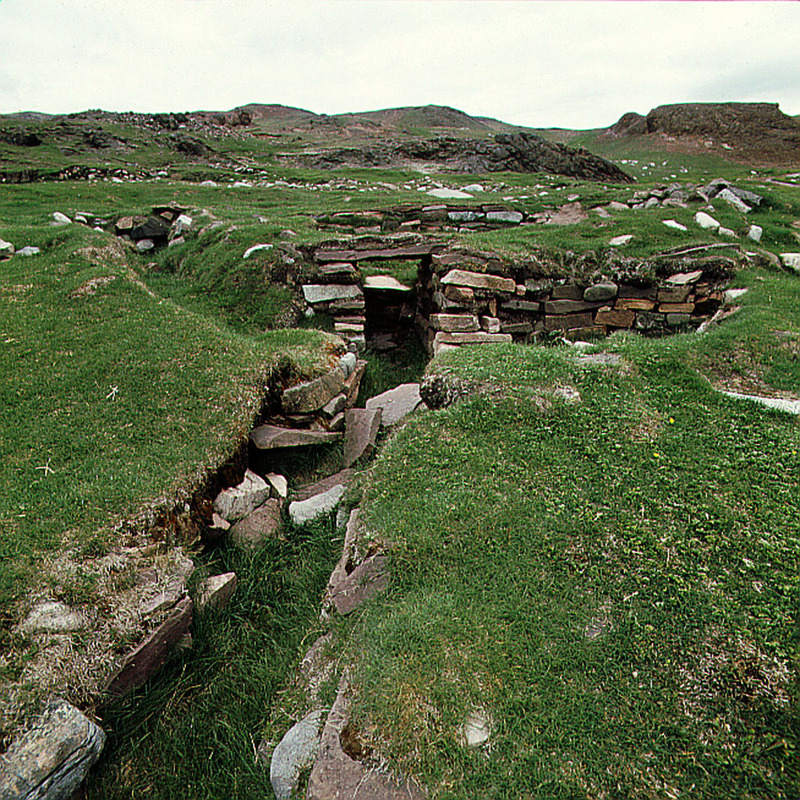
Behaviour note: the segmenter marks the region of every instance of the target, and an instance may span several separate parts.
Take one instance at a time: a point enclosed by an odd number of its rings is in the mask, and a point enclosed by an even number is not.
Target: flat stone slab
[[[800,273],[800,253],[781,253],[780,258],[784,267],[791,269],[796,272]]]
[[[302,770],[313,765],[318,751],[322,735],[321,727],[327,711],[317,710],[310,713],[290,729],[284,736],[273,752],[270,767],[270,781],[277,800],[288,800],[295,795],[298,788],[300,774]]]
[[[111,696],[122,696],[145,683],[164,663],[169,653],[188,630],[192,620],[193,604],[191,598],[186,598],[178,604],[160,626],[124,659],[122,666],[109,682],[107,690]]]
[[[469,199],[473,198],[473,195],[465,191],[443,188],[437,188],[426,191],[428,195],[440,199]]]
[[[516,294],[516,282],[512,279],[490,274],[478,273],[464,270],[454,269],[448,272],[441,280],[442,285],[452,285],[468,287],[475,289],[483,289],[508,292],[512,294]]]
[[[400,422],[418,407],[422,402],[419,383],[407,383],[369,399],[366,403],[366,409],[372,411],[381,410],[381,426],[390,427]]]
[[[491,334],[486,332],[462,333],[450,333],[442,331],[436,333],[434,344],[455,345],[490,344],[497,343],[507,343],[513,341],[510,334]]]
[[[728,391],[721,392],[730,398],[745,400],[763,405],[768,408],[783,411],[790,414],[796,415],[800,415],[800,400],[792,400],[780,398],[774,398]]]
[[[4,800],[58,800],[71,797],[81,784],[90,768],[98,759],[105,745],[106,737],[102,729],[73,706],[62,699],[55,699],[24,735],[12,743],[8,750],[0,756],[0,797]]]
[[[330,601],[338,613],[344,616],[351,613],[369,599],[387,588],[389,580],[387,572],[387,557],[383,555],[375,555],[365,560],[340,582],[330,596]]]
[[[697,270],[687,273],[678,273],[667,278],[666,283],[675,286],[683,286],[688,284],[695,283],[701,278],[703,274],[702,270]]]
[[[574,314],[583,312],[596,310],[600,305],[600,303],[564,299],[560,300],[548,301],[544,303],[544,310],[546,315],[557,315]]]
[[[346,490],[345,484],[340,484],[323,493],[313,496],[306,500],[292,502],[289,506],[289,515],[294,525],[301,525],[313,521],[331,512],[337,507]]]
[[[398,780],[386,773],[373,770],[348,755],[344,750],[341,743],[342,734],[349,721],[346,681],[342,681],[335,701],[325,722],[319,749],[309,780],[306,796],[308,800],[396,800],[423,800],[426,794],[409,780]]]
[[[333,398],[342,393],[344,384],[345,374],[341,368],[337,368],[316,379],[285,389],[282,395],[281,402],[283,412],[287,414],[305,414],[312,413],[321,409],[329,403]]]
[[[337,432],[302,430],[286,428],[266,424],[253,429],[250,435],[250,440],[258,449],[265,450],[289,447],[321,445],[337,441],[342,438],[342,434]]]
[[[554,214],[547,220],[546,224],[551,225],[565,226],[579,223],[588,220],[588,215],[579,202],[575,202],[565,204]]]
[[[362,287],[366,290],[383,290],[403,292],[411,292],[412,288],[405,285],[392,276],[386,275],[379,275],[375,276],[369,276],[364,279]]]
[[[220,608],[227,604],[235,591],[237,583],[237,575],[233,572],[208,577],[199,583],[196,603],[198,610],[202,611],[214,608]]]
[[[473,314],[431,313],[429,319],[430,326],[437,330],[452,332],[474,332],[480,329],[479,322],[477,316]]]
[[[616,247],[623,246],[627,244],[634,238],[632,234],[624,234],[613,238],[609,240],[609,245]]]
[[[259,476],[248,469],[241,483],[234,487],[227,488],[221,492],[214,501],[213,506],[214,510],[227,521],[232,522],[247,515],[260,505],[269,497],[270,489],[266,482]]]
[[[281,524],[280,501],[276,498],[268,500],[232,526],[228,534],[231,540],[240,546],[251,547],[257,546],[266,539],[276,537],[280,532]]]
[[[351,469],[344,469],[332,475],[312,484],[308,484],[297,489],[294,493],[293,500],[298,501],[303,501],[326,492],[336,486],[343,485],[348,486],[356,473]]]
[[[348,285],[328,284],[322,285],[314,284],[302,285],[302,289],[306,302],[312,305],[339,300],[353,300],[364,297],[362,291],[357,285]]]
[[[431,244],[423,244],[390,248],[355,250],[331,250],[327,251],[319,250],[315,253],[315,260],[319,263],[342,262],[355,262],[363,260],[399,259],[420,257],[431,254],[437,245]]]
[[[522,213],[514,211],[489,211],[486,215],[487,222],[491,223],[495,223],[515,225],[521,223],[525,216]]]
[[[700,227],[704,229],[712,229],[719,228],[720,224],[717,220],[705,212],[699,211],[694,216],[695,223]]]
[[[367,409],[360,409],[354,408],[346,410],[345,418],[344,465],[349,468],[360,458],[371,451],[374,447],[381,423],[381,408]]]

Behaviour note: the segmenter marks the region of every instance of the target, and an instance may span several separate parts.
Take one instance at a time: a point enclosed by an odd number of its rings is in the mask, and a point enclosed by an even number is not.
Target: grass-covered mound
[[[799,292],[796,279],[755,274],[747,307],[723,330],[656,341],[613,337],[604,348],[617,358],[593,363],[572,349],[502,346],[449,353],[433,364],[434,371],[472,382],[478,393],[448,408],[422,414],[391,441],[374,468],[363,508],[371,531],[394,542],[392,589],[361,621],[354,652],[361,729],[376,754],[421,777],[434,797],[581,798],[613,797],[794,798],[800,785],[795,751],[800,720],[796,689],[800,587],[800,502],[797,495],[800,435],[796,418],[721,395],[705,377],[747,380],[764,390],[798,384]],[[489,743],[475,750],[462,745],[460,728],[476,712],[491,721]],[[725,376],[707,370],[725,352]]]

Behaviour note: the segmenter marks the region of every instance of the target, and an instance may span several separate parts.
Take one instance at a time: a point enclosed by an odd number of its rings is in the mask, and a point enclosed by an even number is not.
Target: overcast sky
[[[397,1],[213,0],[0,0],[0,113],[28,110],[62,113],[95,108],[144,111],[225,110],[251,102],[285,104],[327,114],[436,103],[521,125],[584,128],[607,126],[629,110],[645,113],[656,105],[679,102],[778,101],[784,113],[800,114],[800,2],[495,2],[491,0]]]

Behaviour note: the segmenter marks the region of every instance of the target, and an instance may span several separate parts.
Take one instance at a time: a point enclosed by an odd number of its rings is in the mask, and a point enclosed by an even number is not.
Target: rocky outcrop
[[[400,168],[416,164],[436,165],[440,170],[462,173],[502,172],[533,173],[544,172],[589,180],[627,183],[633,179],[614,164],[581,148],[572,148],[562,144],[551,142],[536,134],[527,132],[497,134],[493,140],[475,140],[444,136],[430,139],[413,139],[396,145],[378,144],[356,148],[338,148],[290,157],[295,161],[311,167],[326,169],[346,166],[365,167]]]

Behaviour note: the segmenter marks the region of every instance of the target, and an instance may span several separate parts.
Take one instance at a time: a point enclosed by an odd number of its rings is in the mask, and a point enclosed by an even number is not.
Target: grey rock
[[[280,501],[274,498],[267,500],[233,525],[229,532],[230,539],[242,547],[256,547],[266,539],[275,537],[279,534],[281,527]]]
[[[231,598],[235,590],[237,582],[237,575],[233,572],[208,577],[199,583],[197,594],[196,604],[199,611],[223,607]]]
[[[297,791],[301,771],[306,768],[312,766],[317,754],[322,734],[321,725],[327,712],[320,710],[311,712],[286,733],[273,752],[270,767],[270,780],[277,800],[289,800]]]
[[[586,288],[583,294],[584,301],[593,303],[596,302],[603,302],[615,298],[618,293],[618,285],[610,281],[605,281],[590,286]]]
[[[746,236],[753,241],[758,243],[761,240],[763,232],[763,227],[756,225],[751,225]]]
[[[84,614],[60,602],[52,601],[38,604],[19,625],[19,631],[23,633],[66,633],[76,631],[86,627],[88,622]]]
[[[52,215],[53,220],[52,224],[60,226],[67,225],[71,224],[72,220],[66,215],[60,212],[53,212]]]
[[[499,334],[501,330],[501,322],[499,318],[488,316],[481,316],[480,321],[481,329],[491,334]]]
[[[723,200],[742,213],[749,213],[752,209],[728,188],[724,188],[718,193],[717,198]]]
[[[0,799],[5,800],[68,800],[81,784],[92,765],[97,761],[103,749],[106,738],[102,729],[74,707],[62,699],[56,699],[48,705],[44,712],[22,737],[12,743],[8,750],[0,756]]]
[[[135,246],[138,252],[143,253],[148,251],[154,249],[155,245],[152,239],[144,238],[137,241]]]
[[[331,400],[321,409],[322,413],[325,417],[332,418],[334,417],[344,410],[346,405],[346,395],[343,393],[338,395]]]
[[[340,484],[321,494],[316,495],[306,500],[292,502],[289,506],[289,515],[294,525],[301,525],[313,521],[333,511],[339,504],[346,490],[345,485]]]
[[[736,196],[750,206],[755,207],[759,206],[763,201],[763,197],[753,192],[739,188],[730,184],[727,188]]]
[[[375,290],[405,292],[404,293],[412,291],[412,288],[403,284],[395,278],[389,275],[377,275],[366,277],[363,282],[363,290]]]
[[[293,500],[298,501],[302,501],[324,493],[336,486],[342,485],[348,486],[352,480],[355,474],[352,469],[347,468],[340,471],[315,483],[302,486],[293,492]]]
[[[247,259],[251,255],[256,252],[264,250],[269,250],[273,248],[273,244],[267,244],[263,243],[261,244],[257,244],[250,247],[245,251],[243,255],[243,259]]]
[[[438,188],[427,191],[427,194],[440,199],[469,199],[473,197],[473,195],[463,191],[443,188]]]
[[[471,713],[463,724],[459,727],[459,737],[464,745],[468,747],[475,748],[479,747],[489,741],[491,735],[492,727],[491,721],[489,715],[482,709],[477,709]]]
[[[349,352],[339,358],[339,364],[344,373],[346,378],[350,376],[356,368],[357,362],[357,357],[355,353]]]
[[[269,483],[273,491],[279,499],[285,500],[288,495],[288,483],[286,478],[282,475],[275,473],[270,473],[265,476],[265,480]]]
[[[677,273],[667,278],[666,283],[675,286],[684,286],[688,284],[696,283],[701,278],[703,273],[702,270],[697,270],[689,273]]]
[[[180,214],[172,225],[172,232],[175,237],[179,237],[193,228],[193,219],[189,216],[184,214]]]
[[[369,599],[387,588],[389,581],[387,570],[387,559],[385,555],[378,554],[367,558],[342,580],[336,586],[329,596],[330,602],[340,615],[345,616],[351,613]]]
[[[186,239],[182,236],[179,236],[169,241],[168,246],[169,248],[179,246],[185,243]]]
[[[430,324],[435,330],[452,331],[467,331],[467,332],[480,330],[479,322],[476,316],[472,314],[433,313],[429,317]]]
[[[749,289],[745,288],[727,289],[723,295],[723,301],[725,305],[732,305],[748,293]]]
[[[539,302],[524,300],[513,299],[502,303],[501,308],[505,311],[510,311],[532,313],[539,313],[541,306]]]
[[[320,410],[335,397],[343,392],[345,375],[342,369],[337,368],[317,379],[288,388],[282,393],[281,402],[283,412],[287,414],[307,414]]]
[[[451,333],[440,331],[435,334],[434,344],[455,345],[489,344],[502,343],[509,343],[513,340],[510,334],[490,334],[482,331],[470,333]]]
[[[483,289],[508,292],[514,294],[516,291],[516,282],[512,279],[490,274],[477,273],[458,269],[452,269],[441,280],[442,285],[452,285],[468,287],[476,289]]]
[[[702,211],[698,211],[694,217],[696,224],[703,229],[719,228],[720,224],[717,220],[706,213]]]
[[[263,425],[256,428],[251,432],[250,439],[256,448],[265,450],[289,447],[312,446],[331,443],[342,438],[342,434],[338,432],[290,429],[271,425]]]
[[[494,223],[499,223],[516,225],[522,222],[524,216],[522,213],[514,211],[491,211],[486,214],[487,222]]]
[[[366,454],[369,454],[374,447],[381,423],[381,408],[367,409],[352,408],[345,411],[345,420],[344,463],[345,467],[350,467],[360,458]]]
[[[767,397],[740,393],[728,391],[721,392],[731,398],[744,400],[757,403],[771,409],[779,410],[794,415],[800,415],[800,400]]]
[[[633,234],[624,234],[613,238],[609,240],[609,245],[614,247],[623,246],[629,243],[633,238]]]
[[[0,257],[5,256],[10,256],[14,254],[15,248],[13,244],[2,239],[0,239]]]
[[[781,253],[779,255],[784,267],[788,268],[800,274],[800,253]]]
[[[39,254],[41,251],[39,247],[33,246],[25,246],[21,248],[16,252],[16,256],[31,256]]]
[[[307,284],[302,286],[302,289],[306,302],[313,305],[321,303],[325,303],[338,300],[352,300],[363,298],[363,293],[360,287],[353,285],[339,285],[333,284],[327,285]]]
[[[231,522],[245,517],[259,506],[269,497],[270,491],[266,482],[259,476],[248,469],[241,483],[236,486],[225,489],[218,495],[213,504],[214,510],[225,519]]]
[[[645,201],[644,206],[645,209],[649,209],[657,207],[661,204],[658,199],[653,196]]]
[[[472,222],[480,220],[484,217],[484,213],[473,211],[466,210],[462,211],[449,211],[447,215],[448,219],[454,222]]]
[[[733,230],[724,226],[720,226],[717,231],[718,234],[724,236],[731,238],[738,238],[738,234]]]
[[[203,181],[198,184],[200,187],[209,188],[216,188],[218,185],[215,181],[211,180],[206,180],[204,181]]]
[[[390,427],[402,421],[421,404],[420,387],[419,383],[407,383],[369,399],[365,405],[368,410],[381,409],[381,426]]]

